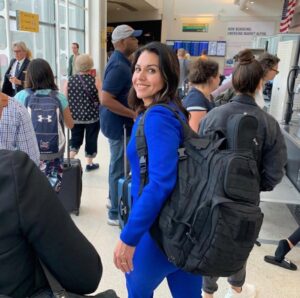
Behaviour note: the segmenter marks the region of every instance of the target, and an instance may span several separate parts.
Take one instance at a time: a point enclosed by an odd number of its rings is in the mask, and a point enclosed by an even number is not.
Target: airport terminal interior
[[[287,146],[288,161],[284,178],[271,192],[262,192],[260,205],[264,215],[263,223],[258,239],[259,244],[254,246],[247,263],[246,283],[255,285],[257,298],[300,298],[300,244],[293,248],[286,257],[298,266],[298,270],[293,271],[269,264],[264,261],[264,255],[274,255],[279,240],[286,238],[300,226],[300,22],[300,1],[272,0],[117,0],[0,0],[0,81],[2,86],[5,73],[13,56],[12,44],[17,41],[24,41],[30,50],[33,58],[42,58],[48,61],[53,71],[57,85],[62,90],[65,82],[68,78],[68,63],[72,50],[72,43],[78,43],[80,54],[89,53],[94,61],[94,71],[102,79],[108,59],[113,49],[111,37],[114,28],[121,24],[128,24],[136,30],[143,30],[143,34],[138,38],[140,44],[144,45],[152,41],[162,41],[175,51],[183,47],[189,54],[189,58],[193,63],[206,50],[208,58],[218,62],[220,73],[225,77],[230,76],[234,68],[234,56],[241,50],[246,48],[251,49],[256,57],[266,51],[280,58],[277,75],[264,92],[264,110],[269,113],[278,121]],[[127,297],[126,283],[123,273],[113,265],[113,253],[120,234],[120,227],[107,224],[108,179],[110,152],[107,138],[100,132],[98,140],[98,153],[93,162],[100,164],[99,169],[88,172],[84,171],[82,176],[83,186],[79,215],[71,214],[72,219],[80,230],[95,247],[101,258],[103,265],[103,276],[96,293],[108,289],[114,289],[121,298]],[[154,298],[172,298],[165,280],[155,291]],[[220,278],[218,282],[219,288],[213,297],[218,298],[225,297],[229,286],[225,278]],[[294,9],[287,31],[282,27],[282,16],[287,13],[289,2],[294,2]],[[86,165],[83,146],[78,155],[84,170]]]

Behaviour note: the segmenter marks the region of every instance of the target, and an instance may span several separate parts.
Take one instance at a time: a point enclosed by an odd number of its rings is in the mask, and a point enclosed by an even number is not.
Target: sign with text
[[[16,10],[17,29],[18,30],[22,31],[35,32],[39,32],[39,16],[38,14],[30,13],[18,10],[17,12]]]
[[[208,26],[210,26],[206,23],[183,23],[182,27],[182,31],[185,32],[194,32],[207,33],[208,31]]]
[[[227,34],[226,38],[227,42],[227,57],[232,57],[237,54],[241,50],[248,48],[252,48],[253,37],[260,36],[267,36],[274,35],[276,27],[275,26],[275,22],[271,22],[265,21],[267,22],[228,22],[227,27]]]
[[[243,37],[256,36],[267,36],[267,32],[265,31],[257,31],[252,29],[254,28],[250,27],[238,27],[234,26],[232,27],[228,27],[227,30],[227,36]]]

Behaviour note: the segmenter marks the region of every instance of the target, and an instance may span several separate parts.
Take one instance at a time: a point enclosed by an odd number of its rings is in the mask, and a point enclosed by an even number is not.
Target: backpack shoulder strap
[[[185,140],[185,136],[190,134],[190,129],[187,123],[183,120],[175,109],[166,104],[158,104],[154,106],[153,106],[146,110],[146,112],[140,118],[136,134],[136,146],[139,157],[147,155],[147,147],[145,139],[144,130],[144,125],[146,117],[149,112],[153,108],[157,106],[161,106],[169,110],[174,114],[177,119],[181,124],[183,131],[184,138]]]
[[[45,275],[51,289],[55,298],[69,298],[69,295],[59,282],[52,274],[41,260],[39,258],[39,261]]]
[[[62,104],[58,96],[59,95],[57,90],[51,90],[51,92],[47,95],[49,96],[57,101],[58,104],[61,112],[63,115],[63,109]]]
[[[189,127],[187,123],[183,120],[175,109],[170,106],[166,104],[158,104],[149,108],[141,117],[139,121],[135,137],[136,137],[136,147],[139,159],[140,171],[140,180],[139,195],[140,195],[147,181],[147,176],[148,172],[147,165],[148,150],[144,130],[145,120],[147,115],[152,108],[158,106],[162,106],[172,112],[181,124],[183,130],[183,134],[184,142],[188,138],[193,134],[196,135]],[[179,150],[179,157],[185,152]]]

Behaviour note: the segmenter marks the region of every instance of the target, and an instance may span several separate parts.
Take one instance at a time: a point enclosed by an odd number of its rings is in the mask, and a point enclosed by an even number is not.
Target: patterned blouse
[[[89,74],[85,75],[80,75],[76,74],[68,78],[68,98],[70,110],[75,124],[86,124],[93,123],[99,120],[99,104],[98,91],[95,85],[95,78]],[[80,79],[81,76],[82,82]]]

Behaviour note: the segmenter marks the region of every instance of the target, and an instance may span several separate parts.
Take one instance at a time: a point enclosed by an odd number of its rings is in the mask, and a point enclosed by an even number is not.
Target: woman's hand
[[[124,273],[128,273],[133,270],[133,257],[135,249],[135,247],[130,246],[126,244],[121,240],[119,240],[114,251],[114,265]]]

